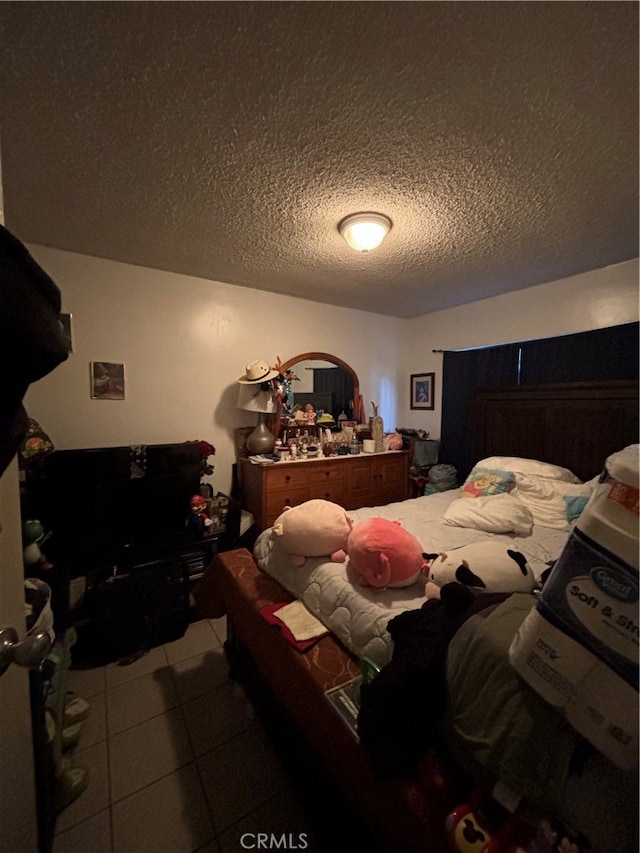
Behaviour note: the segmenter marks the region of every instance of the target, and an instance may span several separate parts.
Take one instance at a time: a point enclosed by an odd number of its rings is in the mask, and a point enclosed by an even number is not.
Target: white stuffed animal
[[[490,593],[532,592],[536,586],[534,574],[525,556],[515,548],[509,548],[502,542],[485,541],[463,546],[447,553],[427,554],[427,559],[431,561],[428,568],[428,581],[425,587],[426,598],[439,597],[441,588],[447,583],[456,582],[475,590]]]
[[[343,508],[332,502],[321,499],[312,499],[294,507],[287,507],[276,520],[272,528],[271,537],[278,541],[285,552],[291,555],[292,562],[298,566],[303,566],[307,557],[330,556],[333,562],[345,562],[347,544],[353,525],[353,521]]]

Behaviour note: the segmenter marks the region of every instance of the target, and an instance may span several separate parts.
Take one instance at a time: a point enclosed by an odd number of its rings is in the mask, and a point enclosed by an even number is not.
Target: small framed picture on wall
[[[125,400],[124,365],[118,363],[96,362],[90,362],[91,374],[91,399]]]
[[[420,410],[434,410],[435,373],[426,373],[412,374],[410,378],[410,408]]]

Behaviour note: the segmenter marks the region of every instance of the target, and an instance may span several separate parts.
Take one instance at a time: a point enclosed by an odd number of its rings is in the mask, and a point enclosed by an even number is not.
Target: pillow
[[[515,474],[516,487],[512,495],[530,510],[535,523],[541,526],[559,529],[566,529],[570,520],[568,513],[568,506],[564,498],[585,498],[585,504],[593,491],[596,480],[592,480],[587,483],[569,483],[525,475]]]
[[[520,536],[527,536],[531,534],[534,519],[530,510],[506,492],[500,494],[468,500],[460,498],[454,500],[448,507],[443,517],[443,523],[449,526],[469,528],[491,533],[514,533]]]
[[[558,480],[570,483],[580,483],[579,479],[569,470],[553,464],[525,458],[493,456],[482,460],[476,463],[477,467],[493,468],[513,471],[514,473],[547,479]]]
[[[554,491],[561,496],[565,496],[590,497],[597,485],[599,480],[599,474],[585,483],[576,483],[556,482],[552,484]]]
[[[462,489],[462,498],[472,498],[485,497],[491,495],[495,495],[509,491],[514,487],[514,476],[513,472],[505,470],[498,470],[485,467],[479,467],[474,467],[464,483]]]

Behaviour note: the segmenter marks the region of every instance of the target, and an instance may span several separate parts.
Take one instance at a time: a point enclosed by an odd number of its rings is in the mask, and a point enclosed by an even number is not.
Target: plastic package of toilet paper
[[[638,547],[639,445],[633,445],[609,457],[594,493],[581,515],[542,591],[537,606],[524,621],[510,648],[510,661],[521,677],[547,701],[564,713],[571,725],[614,763],[622,767],[635,767],[638,763],[639,594]]]

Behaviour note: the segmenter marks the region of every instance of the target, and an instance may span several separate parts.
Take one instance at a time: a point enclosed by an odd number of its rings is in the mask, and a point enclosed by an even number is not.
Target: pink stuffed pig
[[[313,499],[294,507],[287,507],[276,520],[272,528],[271,536],[278,541],[285,552],[290,554],[295,565],[303,566],[307,557],[330,556],[333,562],[344,562],[346,558],[346,547],[352,528],[352,520],[343,508],[332,502],[321,499]]]
[[[347,551],[351,568],[357,573],[357,580],[363,586],[369,586],[377,588],[392,587],[404,587],[413,584],[427,568],[427,563],[420,544],[416,538],[401,526],[400,522],[375,517],[363,521],[355,525],[348,540]]]

